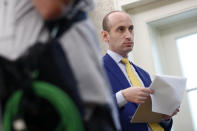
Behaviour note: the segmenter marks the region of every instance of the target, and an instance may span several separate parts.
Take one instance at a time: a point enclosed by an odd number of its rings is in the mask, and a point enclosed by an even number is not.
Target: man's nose
[[[131,33],[128,29],[125,33],[125,35],[126,39],[131,40],[132,35],[132,31]]]

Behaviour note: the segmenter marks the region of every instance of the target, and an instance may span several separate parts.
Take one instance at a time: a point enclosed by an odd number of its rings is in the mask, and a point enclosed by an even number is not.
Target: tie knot
[[[128,59],[126,58],[122,58],[122,60],[121,61],[125,64],[130,64]]]

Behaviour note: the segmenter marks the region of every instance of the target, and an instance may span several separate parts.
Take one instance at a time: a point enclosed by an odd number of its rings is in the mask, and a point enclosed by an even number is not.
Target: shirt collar
[[[109,50],[107,50],[107,54],[109,54],[116,63],[120,63],[123,57],[117,53],[113,51]]]

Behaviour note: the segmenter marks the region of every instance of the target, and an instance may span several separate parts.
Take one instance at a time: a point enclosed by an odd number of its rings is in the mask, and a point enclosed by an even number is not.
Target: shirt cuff
[[[122,94],[122,92],[120,91],[116,93],[116,97],[117,103],[120,109],[122,107],[126,104],[127,104],[127,101],[126,100]]]

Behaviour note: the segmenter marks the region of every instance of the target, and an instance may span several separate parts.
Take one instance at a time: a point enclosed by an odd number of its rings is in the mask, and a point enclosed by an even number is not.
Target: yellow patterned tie
[[[131,65],[127,58],[122,58],[122,63],[124,63],[126,67],[126,69],[129,79],[132,84],[132,86],[138,87],[142,87],[142,85],[138,78],[137,77],[134,73],[131,67]],[[153,130],[151,131],[164,131],[164,129],[157,123],[148,123],[150,128]]]

